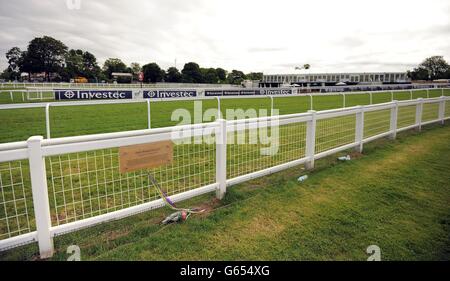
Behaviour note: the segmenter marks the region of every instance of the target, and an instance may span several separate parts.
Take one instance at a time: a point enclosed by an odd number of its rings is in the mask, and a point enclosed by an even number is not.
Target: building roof
[[[130,77],[133,75],[130,73],[120,73],[114,72],[110,75],[115,76]]]

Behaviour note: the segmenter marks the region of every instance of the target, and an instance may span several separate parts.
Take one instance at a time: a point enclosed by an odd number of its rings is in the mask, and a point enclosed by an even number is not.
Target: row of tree
[[[140,72],[144,72],[144,81],[152,83],[158,82],[207,83],[214,84],[218,83],[239,84],[244,80],[261,80],[263,74],[259,72],[246,74],[238,70],[227,71],[222,68],[202,68],[195,62],[186,63],[181,71],[174,67],[164,70],[156,63],[150,63],[141,67],[139,63],[132,63],[129,67],[121,60],[117,58],[108,58],[101,69],[98,63],[96,57],[88,51],[69,49],[63,42],[48,36],[34,38],[24,52],[18,47],[11,48],[6,54],[9,66],[1,73],[1,78],[7,80],[19,80],[22,73],[28,73],[30,78],[32,73],[44,73],[46,81],[66,81],[78,77],[86,77],[90,82],[112,81],[114,72],[129,73],[137,80]],[[412,80],[425,80],[450,79],[450,66],[442,56],[434,56],[426,59],[416,68],[407,73]],[[309,69],[309,65],[305,65],[305,69]]]
[[[408,71],[408,76],[413,80],[431,80],[446,79],[450,79],[450,66],[445,60],[442,56],[431,56],[433,57],[426,58],[418,67],[413,69],[412,71]]]
[[[23,51],[17,47],[11,48],[6,54],[9,66],[5,69],[1,75],[1,79],[12,80],[19,80],[22,73],[28,73],[30,78],[32,73],[45,73],[45,81],[66,81],[78,77],[86,77],[90,82],[108,81],[112,81],[113,77],[112,73],[131,73],[136,81],[140,72],[144,72],[144,78],[145,82],[153,83],[157,82],[192,83],[208,83],[213,84],[220,83],[239,84],[244,80],[248,79],[253,80],[258,80],[262,79],[262,73],[253,73],[245,74],[241,71],[237,70],[233,70],[229,72],[221,68],[202,68],[195,62],[186,63],[181,71],[174,67],[164,70],[156,63],[150,63],[143,66],[137,63],[132,63],[128,67],[123,61],[118,58],[108,58],[101,69],[98,63],[96,57],[88,51],[69,49],[63,42],[48,36],[43,37],[33,39],[28,45],[27,50]],[[119,79],[119,82],[124,82]]]

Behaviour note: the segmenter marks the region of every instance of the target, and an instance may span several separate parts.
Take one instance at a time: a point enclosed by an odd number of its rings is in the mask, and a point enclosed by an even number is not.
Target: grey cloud
[[[450,24],[448,19],[437,24],[422,27],[415,25],[412,18],[409,30],[395,31],[385,28],[376,32],[368,33],[362,31],[356,26],[348,30],[340,26],[336,19],[322,19],[327,24],[339,31],[345,29],[340,39],[331,39],[327,42],[326,37],[337,38],[331,34],[315,34],[315,24],[320,28],[320,23],[307,25],[298,18],[278,20],[264,26],[268,18],[260,14],[271,15],[272,9],[264,10],[270,3],[261,4],[261,13],[245,14],[247,20],[276,37],[263,40],[246,40],[254,34],[260,39],[265,37],[265,33],[254,32],[247,35],[248,30],[244,28],[227,33],[228,27],[235,28],[232,24],[242,19],[227,15],[217,18],[219,14],[230,12],[217,9],[215,1],[203,0],[180,1],[176,0],[135,0],[131,1],[115,0],[82,0],[81,10],[68,10],[65,0],[0,0],[0,69],[6,68],[7,63],[4,55],[10,47],[18,46],[25,49],[29,41],[38,36],[49,35],[62,41],[70,48],[87,50],[95,54],[100,63],[110,57],[118,57],[129,63],[136,61],[142,63],[155,61],[166,67],[173,64],[173,59],[178,58],[179,65],[187,61],[195,61],[206,67],[217,66],[240,68],[246,71],[293,71],[294,67],[309,62],[314,68],[335,71],[360,68],[400,70],[420,62],[426,55],[439,52],[448,59],[450,49],[447,40],[450,35]],[[399,50],[391,50],[386,47],[392,42],[409,42],[410,47]],[[298,5],[295,0],[285,6]],[[337,54],[336,56],[323,56],[328,53]],[[308,37],[300,37],[303,31]],[[428,43],[429,49],[423,50]],[[450,11],[450,4],[445,6]]]

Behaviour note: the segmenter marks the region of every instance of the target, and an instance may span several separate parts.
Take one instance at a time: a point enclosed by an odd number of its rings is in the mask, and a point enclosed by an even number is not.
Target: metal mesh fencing
[[[364,138],[366,138],[381,134],[390,131],[390,124],[391,110],[387,109],[388,110],[382,110],[367,112],[364,113]]]
[[[121,174],[119,168],[119,155],[118,148],[47,157],[47,172],[49,176],[49,193],[52,222],[55,226],[123,209],[159,199],[158,193],[149,180],[148,176],[149,172],[159,183],[168,196],[212,184],[216,182],[216,152],[215,145],[202,141],[194,144],[194,138],[190,138],[191,143],[174,143],[174,156],[171,164],[148,170]]]
[[[423,105],[422,120],[424,122],[440,119],[439,118],[439,103],[426,103]]]
[[[402,128],[414,125],[416,122],[416,108],[415,104],[410,106],[403,106],[399,107],[398,112],[397,123],[398,128]]]
[[[446,101],[445,104],[445,117],[450,117],[450,101]]]
[[[316,141],[315,152],[319,153],[335,148],[348,144],[355,142],[355,130],[356,116],[353,114],[349,115],[333,118],[322,119],[317,121],[316,132]]]
[[[277,128],[255,129],[249,129],[228,133],[227,140],[227,177],[229,179],[248,174],[303,158],[305,155],[306,131],[306,123],[301,122],[290,124],[282,125]],[[260,140],[266,136],[270,137],[262,141]]]
[[[17,161],[0,163],[0,240],[28,233],[35,230],[32,198],[28,162],[29,161]]]

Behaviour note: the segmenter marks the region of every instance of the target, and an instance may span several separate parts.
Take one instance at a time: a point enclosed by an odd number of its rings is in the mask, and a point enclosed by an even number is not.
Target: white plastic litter
[[[302,176],[298,178],[298,182],[303,182],[307,180],[309,178],[307,177],[309,176],[305,175],[303,176]]]
[[[346,155],[348,156],[339,157],[338,160],[343,161],[350,161],[351,159],[350,155]]]

